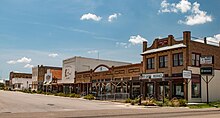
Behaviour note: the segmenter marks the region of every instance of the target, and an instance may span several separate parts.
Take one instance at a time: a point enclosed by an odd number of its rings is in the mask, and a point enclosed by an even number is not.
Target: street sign
[[[201,67],[200,70],[200,74],[203,75],[213,75],[213,67]]]
[[[142,74],[140,79],[156,79],[163,78],[163,73],[155,73],[151,74]]]
[[[182,74],[183,72],[183,78],[187,79],[191,79],[192,75],[192,71],[190,70],[183,70]]]
[[[214,60],[213,62],[214,59],[213,56],[201,56],[200,59],[200,63],[201,65],[206,64],[213,64]]]

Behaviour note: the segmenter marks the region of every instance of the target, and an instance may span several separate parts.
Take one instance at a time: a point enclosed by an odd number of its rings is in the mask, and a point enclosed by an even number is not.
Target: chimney
[[[191,32],[189,31],[184,31],[183,34],[183,43],[186,45],[188,45],[191,39]]]
[[[205,36],[204,39],[204,44],[207,44],[207,40]]]
[[[143,51],[144,53],[147,49],[147,41],[143,41]]]
[[[168,35],[168,45],[171,46],[172,44],[173,39],[174,39],[173,35]]]

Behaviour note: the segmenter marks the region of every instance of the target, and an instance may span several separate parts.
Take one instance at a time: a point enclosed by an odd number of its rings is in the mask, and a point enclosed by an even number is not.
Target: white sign
[[[52,72],[51,74],[50,69],[48,69],[46,75],[45,73],[44,84],[50,84],[52,81]]]
[[[200,64],[213,64],[213,56],[203,56],[201,57],[200,58]]]
[[[163,78],[163,73],[156,73],[152,74],[142,74],[141,79],[156,79]]]
[[[192,71],[188,70],[183,70],[183,78],[190,79],[191,79],[192,75]]]

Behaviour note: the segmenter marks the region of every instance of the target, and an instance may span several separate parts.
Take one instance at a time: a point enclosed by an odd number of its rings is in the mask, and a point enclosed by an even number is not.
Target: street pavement
[[[198,109],[190,109],[186,107],[175,108],[173,107],[155,107],[133,106],[128,104],[112,102],[92,100],[93,101],[76,98],[71,98],[55,96],[48,95],[32,94],[23,93],[19,92],[5,91],[0,91],[0,118],[59,118],[112,118],[110,117],[119,118],[164,118],[177,117],[192,118],[190,117],[197,118],[208,118],[206,117],[215,118],[220,118],[220,108]]]

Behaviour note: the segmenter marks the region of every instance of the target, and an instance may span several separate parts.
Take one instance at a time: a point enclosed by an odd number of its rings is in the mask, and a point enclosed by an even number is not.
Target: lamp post
[[[166,78],[162,77],[163,87],[163,103],[164,105],[165,95],[165,79]]]

